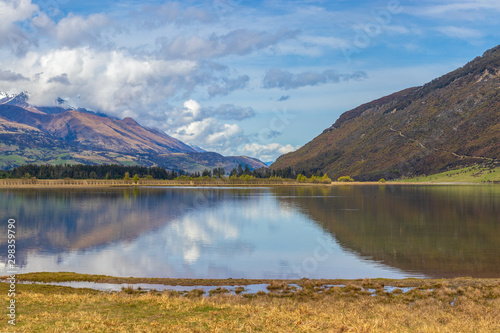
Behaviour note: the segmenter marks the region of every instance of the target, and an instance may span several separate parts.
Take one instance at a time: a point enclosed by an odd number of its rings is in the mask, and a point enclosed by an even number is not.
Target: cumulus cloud
[[[236,124],[227,124],[219,122],[216,118],[207,118],[203,120],[191,122],[188,124],[177,128],[172,134],[177,138],[184,142],[196,145],[208,150],[218,151],[224,153],[231,153],[236,146],[244,141],[241,128]]]
[[[238,125],[233,123],[227,123],[231,120],[241,120],[255,116],[255,111],[249,107],[240,107],[233,104],[224,104],[217,107],[203,107],[195,100],[191,99],[183,102],[183,107],[175,108],[165,111],[164,118],[167,119],[164,123],[155,123],[156,127],[160,127],[168,133],[186,143],[198,146],[208,151],[215,151],[227,155],[239,154],[238,148],[249,141],[248,137]],[[163,118],[159,116],[158,121]]]
[[[34,13],[38,10],[38,6],[32,4],[30,0],[2,0],[0,3],[0,11],[1,15],[0,26],[0,33],[4,34],[10,31],[16,22],[22,22],[32,17]]]
[[[183,102],[183,107],[177,108],[173,108],[166,110],[164,114],[167,119],[166,124],[170,130],[182,127],[194,122],[200,122],[210,118],[222,120],[235,120],[239,121],[254,117],[255,113],[254,109],[250,107],[243,107],[232,104],[223,104],[217,107],[203,107],[196,101],[192,99]]]
[[[289,95],[284,95],[280,97],[277,101],[281,102],[284,101],[288,100],[290,97]]]
[[[274,88],[278,88],[286,90],[295,89],[306,86],[314,86],[329,83],[338,83],[342,81],[357,80],[366,79],[367,73],[359,71],[351,74],[340,74],[334,70],[326,70],[320,73],[310,71],[296,74],[274,68],[267,71],[263,81],[263,87],[267,89]]]
[[[20,74],[14,72],[10,70],[0,70],[0,81],[6,81],[10,82],[21,81],[29,81],[29,79]]]
[[[124,112],[141,112],[146,107],[151,107],[163,102],[168,98],[190,88],[189,78],[194,75],[199,67],[196,62],[184,60],[167,61],[163,60],[146,59],[131,55],[121,51],[97,51],[88,47],[81,47],[72,49],[67,48],[53,50],[45,52],[30,52],[24,57],[10,59],[11,67],[19,69],[24,77],[33,77],[37,79],[27,83],[24,89],[31,93],[32,102],[38,105],[45,105],[50,104],[58,97],[68,98],[75,106],[80,106],[109,113],[115,116],[122,116]],[[71,100],[79,96],[78,101]],[[63,83],[57,85],[52,83]]]
[[[242,149],[243,153],[252,156],[258,156],[259,159],[266,162],[270,161],[274,161],[280,156],[287,153],[297,150],[301,146],[293,146],[289,144],[285,145],[282,145],[278,143],[271,143],[263,145],[256,143],[249,144],[245,144]]]
[[[37,40],[35,39],[22,29],[20,23],[25,23],[34,16],[38,9],[38,6],[32,4],[30,0],[2,0],[0,3],[0,48],[7,48],[17,55],[24,55],[32,46],[36,46]]]
[[[190,122],[196,120],[201,113],[200,108],[201,110],[201,107],[197,101],[193,100],[189,100],[185,102],[184,103],[184,107],[183,112],[185,121]]]
[[[72,47],[76,47],[82,45],[96,45],[101,38],[105,27],[110,24],[110,20],[103,14],[93,14],[87,17],[69,14],[68,16],[59,21],[55,29],[55,36],[62,45]]]

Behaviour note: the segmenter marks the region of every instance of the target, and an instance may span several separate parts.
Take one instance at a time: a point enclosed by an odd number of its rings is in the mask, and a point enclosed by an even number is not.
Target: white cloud
[[[2,0],[0,3],[0,11],[1,15],[0,26],[0,33],[5,34],[6,32],[10,32],[13,24],[17,22],[21,22],[31,18],[38,9],[38,6],[32,4],[30,0]]]
[[[189,100],[185,102],[184,101],[183,118],[184,122],[189,123],[193,122],[194,120],[198,118],[201,112],[201,110],[200,112],[201,106],[194,100]]]
[[[254,156],[258,158],[262,161],[275,161],[280,155],[288,153],[297,150],[301,146],[293,146],[289,144],[285,145],[282,145],[278,143],[271,143],[263,145],[256,143],[250,143],[252,144],[247,144],[242,147],[242,152],[250,156]]]
[[[182,126],[168,130],[172,135],[184,142],[202,147],[206,150],[212,150],[227,154],[232,154],[239,145],[245,140],[241,128],[236,124],[226,124],[221,122],[214,118],[208,118],[198,121],[194,121]]]
[[[233,104],[223,104],[217,107],[202,107],[195,99],[191,99],[184,102],[182,107],[175,107],[167,109],[161,114],[155,114],[155,121],[148,124],[148,125],[161,128],[162,130],[186,143],[198,146],[208,151],[215,151],[225,155],[241,155],[239,148],[244,144],[249,142],[249,137],[244,132],[238,124],[228,123],[229,120],[235,120],[239,121],[252,117],[256,114],[253,109],[248,107],[240,107]]]
[[[85,18],[84,17],[71,14],[59,21],[55,29],[55,34],[61,45],[73,47],[81,45],[96,45],[100,40],[105,27],[106,27],[110,24],[110,20],[103,14],[93,14]]]
[[[165,112],[165,118],[167,121],[160,127],[170,134],[184,142],[202,147],[206,150],[218,151],[222,153],[232,154],[241,143],[245,141],[242,129],[236,124],[231,124],[225,123],[213,117],[216,113],[212,115],[202,108],[200,104],[196,101],[191,99],[184,102],[183,108],[175,108]]]
[[[0,0],[0,48],[7,48],[17,55],[25,54],[30,47],[37,44],[36,40],[19,26],[18,23],[27,21],[34,16],[38,9],[36,5],[32,4],[30,0]]]
[[[139,113],[144,113],[144,109],[187,89],[184,84],[185,78],[195,74],[198,67],[196,62],[184,60],[166,61],[134,57],[119,51],[97,51],[88,47],[57,49],[43,53],[31,52],[24,57],[10,59],[10,68],[18,68],[22,76],[32,78],[31,82],[26,83],[23,90],[28,90],[31,94],[31,101],[38,105],[50,105],[58,97],[68,98],[74,106],[81,106],[110,113],[116,116],[120,116],[122,112],[133,110]]]

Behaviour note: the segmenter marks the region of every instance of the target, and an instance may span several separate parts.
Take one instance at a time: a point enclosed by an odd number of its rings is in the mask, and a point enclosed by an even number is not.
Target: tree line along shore
[[[249,165],[235,167],[228,175],[222,166],[211,170],[206,169],[201,172],[189,172],[174,169],[168,170],[162,167],[124,166],[120,165],[25,165],[10,170],[0,171],[0,184],[5,186],[28,185],[55,185],[59,186],[70,185],[82,185],[115,186],[138,185],[238,185],[267,184],[271,185],[308,184],[331,184],[332,180],[325,174],[320,172],[312,173],[296,174],[291,168],[275,170],[268,169],[250,170]],[[341,181],[353,181],[352,177],[346,176],[339,179]]]
[[[268,169],[250,170],[249,166],[234,168],[228,175],[222,167],[192,173],[160,167],[127,166],[119,165],[38,165],[32,164],[18,167],[11,170],[0,171],[0,187],[41,187],[86,186],[90,187],[99,186],[103,187],[116,186],[252,186],[267,185],[280,186],[315,185],[336,185],[349,184],[356,185],[381,184],[386,183],[386,179],[370,182],[358,182],[353,178],[347,175],[332,180],[328,175],[318,171],[298,173],[290,168],[274,170]],[[496,168],[476,165],[431,175],[424,175],[396,180],[390,180],[388,184],[500,184],[500,167]]]

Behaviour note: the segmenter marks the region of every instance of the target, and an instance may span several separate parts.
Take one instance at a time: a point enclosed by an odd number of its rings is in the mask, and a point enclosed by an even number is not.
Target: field
[[[280,332],[500,332],[500,279],[473,279],[463,278],[443,280],[375,280],[327,281],[303,280],[295,281],[301,286],[294,291],[284,281],[268,281],[267,293],[233,295],[220,292],[208,297],[192,292],[188,293],[151,291],[147,292],[126,288],[121,292],[103,292],[87,289],[29,284],[16,285],[17,322],[14,328],[5,319],[0,322],[0,330],[10,332],[50,332]],[[0,292],[4,295],[4,303],[8,302],[6,283],[0,283]],[[388,285],[401,287],[389,293],[382,288]],[[72,276],[55,273],[54,279],[63,280]],[[51,280],[50,273],[46,273],[38,279]],[[78,276],[84,280],[96,280],[91,276]],[[343,284],[334,286],[324,284],[333,282]],[[22,277],[37,280],[36,275]]]

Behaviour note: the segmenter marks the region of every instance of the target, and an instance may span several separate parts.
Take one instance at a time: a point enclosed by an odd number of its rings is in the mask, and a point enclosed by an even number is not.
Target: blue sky
[[[185,142],[227,155],[247,155],[269,161],[306,143],[332,124],[340,114],[361,104],[411,86],[421,85],[464,64],[500,43],[500,2],[496,0],[471,0],[279,1],[150,1],[0,0],[0,91],[12,93],[28,90],[33,105],[52,105],[58,96],[66,99],[70,105],[101,111],[120,118],[131,116],[145,126],[158,128]]]

